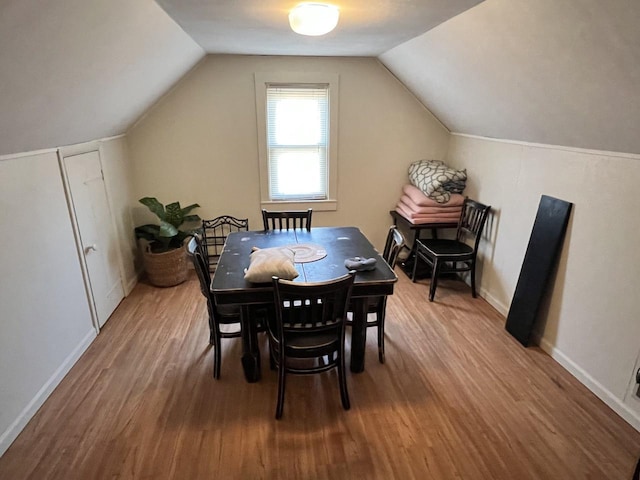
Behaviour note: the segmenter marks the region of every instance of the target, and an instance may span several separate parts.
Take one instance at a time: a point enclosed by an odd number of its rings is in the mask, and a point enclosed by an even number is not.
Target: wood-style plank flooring
[[[223,342],[222,378],[213,381],[205,303],[194,277],[176,288],[160,289],[141,284],[125,299],[92,345],[0,460],[1,479],[430,479],[630,479],[640,451],[640,435],[537,347],[524,349],[504,331],[504,319],[482,299],[472,299],[468,287],[459,281],[443,280],[433,304],[427,301],[428,279],[413,285],[398,269],[399,283],[388,303],[386,365],[378,364],[374,330],[368,330],[366,372],[348,375],[352,410],[342,410],[335,372],[307,377],[288,377],[283,420],[275,421],[276,375],[268,369],[265,341],[262,337],[263,380],[255,385],[244,382],[240,362],[241,346],[239,338]]]

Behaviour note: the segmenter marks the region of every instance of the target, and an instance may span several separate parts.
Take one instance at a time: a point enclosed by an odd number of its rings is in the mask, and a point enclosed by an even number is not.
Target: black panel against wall
[[[571,211],[572,203],[542,195],[514,295],[507,318],[506,328],[524,347],[528,345],[533,327],[537,318],[541,303],[548,288],[562,245]]]

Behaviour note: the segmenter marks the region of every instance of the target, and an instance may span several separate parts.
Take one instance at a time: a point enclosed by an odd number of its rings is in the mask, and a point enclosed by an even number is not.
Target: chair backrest
[[[208,266],[208,270],[212,272],[216,267],[227,237],[229,233],[239,231],[248,231],[248,219],[239,219],[228,215],[224,215],[208,220],[202,220],[202,248],[204,257]]]
[[[313,283],[303,283],[279,279],[274,277],[273,281],[276,316],[276,322],[274,326],[271,321],[269,328],[271,333],[279,342],[283,342],[284,332],[290,332],[316,334],[320,332],[334,332],[338,335],[343,337],[347,309],[356,272],[352,271],[345,275],[330,281]]]
[[[383,254],[384,259],[392,269],[394,268],[399,254],[406,242],[402,234],[395,226],[391,226],[388,233]]]
[[[201,242],[198,236],[194,235],[189,242],[187,248],[188,253],[193,262],[194,268],[198,277],[202,293],[209,301],[210,297],[210,287],[211,279],[208,267],[203,255]]]
[[[262,213],[264,230],[276,230],[305,229],[310,232],[312,217],[312,210],[311,208],[305,211],[268,211],[262,208]]]
[[[460,219],[458,224],[456,237],[458,241],[464,242],[467,237],[473,239],[473,249],[476,251],[490,208],[490,207],[470,199],[466,198],[464,202]]]

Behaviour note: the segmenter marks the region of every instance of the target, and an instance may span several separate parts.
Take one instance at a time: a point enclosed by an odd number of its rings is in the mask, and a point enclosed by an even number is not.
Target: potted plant
[[[179,202],[170,203],[165,206],[154,197],[144,197],[138,201],[148,207],[150,211],[156,215],[160,221],[159,225],[151,224],[143,225],[135,228],[136,238],[144,239],[149,242],[144,250],[143,257],[144,265],[150,282],[154,285],[163,287],[174,286],[185,281],[188,274],[188,266],[186,250],[183,244],[185,239],[193,234],[198,229],[184,230],[179,229],[185,223],[197,222],[201,220],[199,216],[190,213],[193,209],[198,208],[198,203],[182,208]]]

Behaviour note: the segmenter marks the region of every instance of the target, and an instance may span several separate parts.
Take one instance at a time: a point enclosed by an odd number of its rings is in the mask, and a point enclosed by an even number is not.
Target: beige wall
[[[408,164],[422,158],[444,158],[450,134],[377,60],[369,58],[337,58],[209,56],[135,126],[127,135],[134,167],[135,197],[157,196],[164,204],[178,199],[183,204],[194,202],[201,204],[200,215],[209,218],[223,214],[249,218],[251,228],[261,227],[254,72],[336,72],[340,76],[338,207],[336,212],[314,212],[314,225],[358,225],[380,249],[391,220],[388,212],[396,204],[402,184],[406,181]],[[145,220],[144,207],[134,210],[134,221],[140,223]]]
[[[132,191],[132,184],[131,165],[126,138],[122,136],[100,142],[100,154],[104,172],[105,184],[117,231],[122,261],[121,271],[125,295],[129,294],[137,282],[137,275],[135,261],[137,253],[137,248],[131,211],[131,206],[135,200]]]
[[[634,414],[628,407],[631,403],[629,383],[640,348],[640,312],[637,275],[640,270],[640,251],[636,247],[640,223],[640,197],[634,194],[640,174],[640,156],[526,144],[452,135],[448,158],[450,165],[467,168],[469,179],[466,194],[492,206],[493,214],[489,224],[488,239],[483,245],[483,265],[480,283],[482,295],[506,316],[514,292],[541,195],[545,194],[569,201],[574,204],[542,335],[541,346],[626,419],[640,429],[640,408]]]

